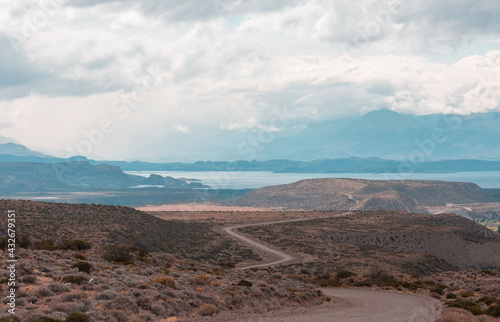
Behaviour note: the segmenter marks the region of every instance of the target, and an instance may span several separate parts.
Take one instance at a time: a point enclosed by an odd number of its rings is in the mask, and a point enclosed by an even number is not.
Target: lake
[[[474,183],[483,188],[500,188],[500,171],[441,173],[276,173],[264,171],[249,171],[235,172],[213,171],[125,171],[126,173],[135,175],[146,176],[153,174],[178,178],[198,179],[202,183],[217,189],[240,189],[249,188],[253,189],[271,185],[275,185],[292,183],[303,179],[322,178],[353,178],[377,180],[438,180],[447,181],[470,182]]]

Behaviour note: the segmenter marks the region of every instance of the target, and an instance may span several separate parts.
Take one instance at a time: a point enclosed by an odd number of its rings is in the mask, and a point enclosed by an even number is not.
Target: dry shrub
[[[176,288],[176,284],[174,279],[170,277],[161,276],[159,277],[155,277],[152,281],[153,283],[157,283],[162,285],[164,286],[168,286],[172,288]]]
[[[210,285],[211,283],[210,277],[207,275],[198,275],[194,277],[192,281],[193,281],[194,284],[199,285]]]
[[[495,322],[499,320],[485,315],[475,316],[471,313],[465,310],[456,308],[446,308],[438,322]]]
[[[218,312],[218,308],[215,305],[206,303],[202,305],[196,310],[196,313],[202,316],[210,316],[215,314]]]

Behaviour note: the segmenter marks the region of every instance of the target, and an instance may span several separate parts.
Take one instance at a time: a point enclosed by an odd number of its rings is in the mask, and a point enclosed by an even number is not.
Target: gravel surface
[[[325,288],[321,290],[333,299],[331,303],[318,306],[287,309],[260,315],[254,314],[231,314],[193,319],[188,321],[249,321],[262,322],[266,321],[281,322],[295,321],[312,322],[328,322],[332,321],[353,322],[426,322],[437,321],[441,313],[442,307],[440,301],[429,297],[368,289]]]

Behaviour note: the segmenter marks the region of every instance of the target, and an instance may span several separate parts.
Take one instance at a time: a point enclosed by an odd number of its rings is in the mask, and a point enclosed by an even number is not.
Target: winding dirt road
[[[361,288],[354,289],[336,288],[323,288],[323,293],[332,297],[334,304],[330,304],[312,307],[305,307],[282,310],[261,315],[225,315],[196,319],[196,321],[261,321],[286,322],[290,321],[319,322],[341,321],[350,322],[380,321],[389,322],[422,322],[437,321],[443,311],[441,302],[430,297]],[[276,249],[271,248],[253,239],[244,236],[234,231],[239,228],[252,226],[267,225],[336,217],[349,215],[350,211],[342,214],[312,218],[306,218],[269,222],[246,224],[223,228],[223,231],[245,243],[251,247],[255,247],[270,254],[281,257],[280,260],[240,267],[244,269],[255,267],[265,267],[283,264],[297,258]]]
[[[350,212],[340,214],[325,216],[304,218],[292,219],[280,221],[265,222],[257,223],[245,224],[227,227],[221,229],[226,233],[243,242],[252,247],[258,248],[260,250],[273,255],[276,255],[281,258],[280,260],[264,263],[245,266],[239,268],[243,269],[247,269],[257,267],[266,267],[278,265],[287,262],[294,260],[292,256],[283,252],[269,247],[265,245],[260,242],[246,237],[234,231],[241,228],[252,226],[256,226],[269,225],[293,222],[307,221],[311,220],[320,219],[330,218],[344,216],[350,214]]]

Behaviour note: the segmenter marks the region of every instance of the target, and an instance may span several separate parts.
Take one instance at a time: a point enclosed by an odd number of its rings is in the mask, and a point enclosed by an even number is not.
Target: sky
[[[110,0],[50,0],[16,1],[0,0],[0,135],[12,138],[33,149],[63,157],[79,154],[103,160],[190,161],[209,159],[237,159],[238,147],[249,140],[258,140],[262,143],[303,130],[308,123],[359,116],[374,110],[386,108],[403,113],[423,114],[438,113],[468,114],[500,111],[500,2],[496,0],[430,0],[410,1],[388,0]]]

